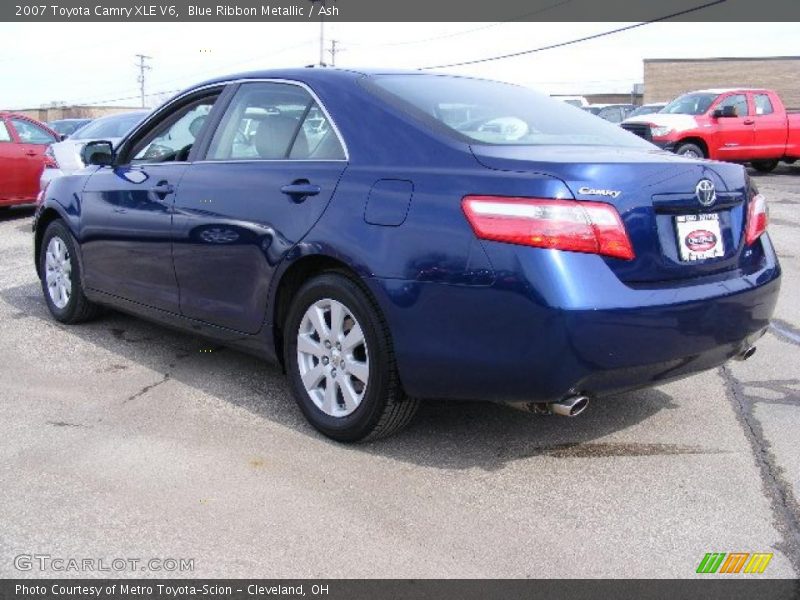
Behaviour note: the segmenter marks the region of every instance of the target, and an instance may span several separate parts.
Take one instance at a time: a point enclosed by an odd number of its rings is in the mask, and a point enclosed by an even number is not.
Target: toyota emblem
[[[701,205],[707,207],[712,205],[716,199],[716,193],[714,183],[708,179],[701,179],[696,186],[696,197]]]

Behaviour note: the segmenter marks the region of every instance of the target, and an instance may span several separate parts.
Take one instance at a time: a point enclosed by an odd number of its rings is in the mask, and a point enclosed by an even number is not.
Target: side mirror
[[[112,143],[108,141],[91,141],[84,146],[81,151],[81,158],[85,165],[91,165],[106,166],[112,164],[114,155]]]
[[[737,116],[736,108],[732,105],[727,105],[720,108],[718,108],[713,111],[712,116],[715,118],[736,118]]]

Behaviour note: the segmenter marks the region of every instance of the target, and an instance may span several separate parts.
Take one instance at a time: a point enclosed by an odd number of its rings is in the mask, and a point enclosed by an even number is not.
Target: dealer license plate
[[[724,244],[721,234],[719,215],[715,213],[675,216],[675,222],[681,261],[695,261],[724,256]]]

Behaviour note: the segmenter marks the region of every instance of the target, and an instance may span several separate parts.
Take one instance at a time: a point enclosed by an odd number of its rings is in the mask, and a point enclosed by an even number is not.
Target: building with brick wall
[[[800,108],[800,56],[781,56],[775,57],[717,58],[689,59],[644,59],[644,102],[648,103],[652,102],[669,101],[682,94],[694,90],[711,88],[756,87],[775,89],[789,108]]]

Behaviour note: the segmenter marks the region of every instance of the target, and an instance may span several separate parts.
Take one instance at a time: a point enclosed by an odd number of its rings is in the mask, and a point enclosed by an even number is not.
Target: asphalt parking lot
[[[757,176],[760,189],[770,200],[771,232],[783,265],[784,281],[775,321],[752,359],[652,390],[597,401],[578,419],[536,416],[485,403],[427,403],[410,427],[393,439],[347,447],[326,440],[305,423],[278,369],[248,356],[115,312],[85,326],[63,327],[49,317],[31,261],[31,209],[15,209],[0,215],[0,572],[0,576],[98,576],[102,573],[18,571],[13,557],[26,553],[68,558],[193,558],[192,573],[139,572],[122,575],[229,577],[691,577],[706,552],[774,552],[774,557],[762,577],[796,577],[800,571],[800,330],[800,166],[781,166],[774,174]]]

